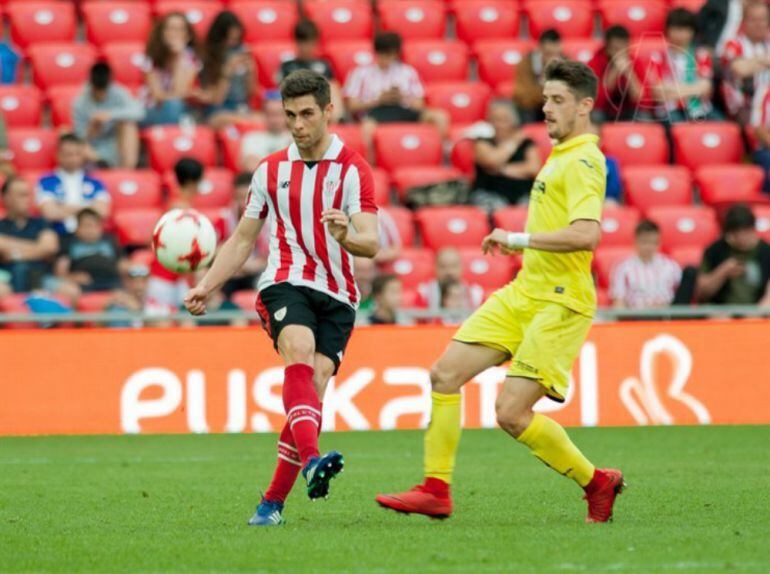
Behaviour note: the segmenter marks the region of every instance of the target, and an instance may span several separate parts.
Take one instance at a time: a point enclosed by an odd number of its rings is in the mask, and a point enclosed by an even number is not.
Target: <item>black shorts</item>
[[[281,330],[289,325],[300,325],[308,327],[313,333],[315,338],[316,351],[334,361],[336,374],[354,326],[356,314],[352,307],[322,292],[303,286],[296,286],[286,282],[282,282],[263,289],[258,295],[256,307],[263,325],[272,339],[277,351],[277,343]]]

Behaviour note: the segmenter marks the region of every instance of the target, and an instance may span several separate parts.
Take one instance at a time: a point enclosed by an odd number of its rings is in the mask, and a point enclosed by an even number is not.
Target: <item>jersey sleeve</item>
[[[252,179],[249,190],[246,202],[246,207],[244,212],[244,216],[252,219],[265,219],[268,213],[267,190],[267,170],[268,166],[267,162],[262,162],[257,169]]]
[[[593,154],[580,156],[564,168],[564,182],[568,205],[568,215],[570,223],[582,219],[600,221],[606,186],[606,164]]]
[[[349,167],[344,182],[343,194],[346,199],[346,210],[349,215],[354,215],[358,213],[364,212],[377,214],[378,210],[374,198],[374,181],[371,167],[363,161],[359,161]]]
[[[45,202],[50,201],[56,202],[59,198],[56,192],[56,182],[48,177],[43,177],[38,182],[35,192],[36,203],[40,205]]]

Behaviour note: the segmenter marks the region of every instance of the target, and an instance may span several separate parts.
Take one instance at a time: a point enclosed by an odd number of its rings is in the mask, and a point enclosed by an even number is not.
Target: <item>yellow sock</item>
[[[533,455],[561,474],[575,480],[581,487],[585,487],[592,479],[595,468],[572,442],[563,427],[549,417],[536,413],[531,423],[516,440],[529,447]]]
[[[439,479],[450,484],[461,432],[461,394],[444,394],[432,391],[432,410],[430,423],[425,435],[424,444],[424,460],[425,476]]]

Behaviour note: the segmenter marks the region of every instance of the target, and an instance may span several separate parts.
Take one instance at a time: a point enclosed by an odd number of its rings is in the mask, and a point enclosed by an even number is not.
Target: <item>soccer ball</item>
[[[209,265],[213,258],[217,242],[215,229],[208,218],[194,209],[173,209],[164,214],[156,224],[153,234],[153,249],[159,262],[168,270],[177,273],[185,273],[204,268]]]

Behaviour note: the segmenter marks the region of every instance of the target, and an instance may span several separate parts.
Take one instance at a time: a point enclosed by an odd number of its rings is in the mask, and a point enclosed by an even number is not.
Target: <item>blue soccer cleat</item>
[[[311,458],[301,472],[307,483],[307,487],[308,495],[311,500],[328,497],[330,480],[343,471],[344,461],[342,454],[336,451],[332,451],[322,456]]]
[[[275,501],[271,501],[267,500],[263,497],[254,514],[248,522],[248,526],[275,526],[283,524],[282,512],[285,504]]]

